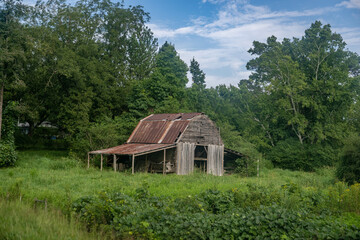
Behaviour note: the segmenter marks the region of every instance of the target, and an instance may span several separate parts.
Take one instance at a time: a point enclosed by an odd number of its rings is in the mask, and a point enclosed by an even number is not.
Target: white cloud
[[[360,27],[355,28],[351,28],[348,27],[344,28],[334,28],[333,30],[341,35],[349,48],[350,51],[354,51],[355,52],[360,53]]]
[[[217,4],[222,3],[226,0],[202,0],[202,3],[204,3],[208,2],[213,4]]]
[[[347,8],[356,8],[360,9],[360,0],[350,0],[348,1],[344,1],[337,5],[338,6],[345,6]]]

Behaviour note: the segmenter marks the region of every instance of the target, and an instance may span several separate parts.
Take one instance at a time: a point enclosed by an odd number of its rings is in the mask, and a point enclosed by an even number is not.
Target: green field
[[[102,172],[97,168],[93,168],[87,169],[83,163],[67,157],[67,153],[63,151],[23,151],[19,153],[19,159],[16,167],[4,169],[0,169],[1,193],[4,198],[8,192],[20,190],[22,197],[30,201],[35,198],[42,199],[47,199],[52,204],[56,206],[61,206],[70,198],[73,200],[85,195],[94,195],[102,191],[117,191],[129,194],[134,193],[136,189],[142,186],[145,181],[148,184],[150,193],[160,196],[185,197],[189,195],[195,195],[202,191],[211,188],[215,188],[222,191],[230,190],[234,188],[245,189],[248,184],[255,184],[261,186],[278,188],[287,183],[295,183],[304,188],[326,189],[328,187],[333,185],[335,181],[334,169],[330,168],[322,169],[314,173],[308,173],[277,169],[268,170],[264,169],[261,173],[259,178],[255,177],[244,178],[237,175],[231,175],[220,177],[199,173],[195,173],[188,176],[179,176],[174,174],[168,175],[140,173],[133,175],[129,173],[114,173],[111,168]]]
[[[240,177],[236,174],[220,177],[199,173],[186,176],[139,173],[134,175],[127,173],[116,173],[110,168],[101,172],[98,168],[93,167],[89,169],[80,161],[67,157],[67,153],[62,151],[20,151],[16,167],[0,170],[1,216],[7,216],[15,222],[33,217],[35,223],[40,222],[37,226],[30,229],[45,228],[46,224],[50,224],[53,230],[57,217],[68,219],[75,222],[78,215],[88,229],[103,232],[112,232],[109,238],[143,238],[166,239],[169,235],[187,238],[201,239],[207,232],[189,230],[185,225],[178,229],[171,225],[193,219],[204,224],[195,229],[209,229],[214,239],[220,236],[238,236],[239,232],[221,233],[213,232],[215,222],[220,229],[227,225],[240,227],[251,222],[222,222],[230,216],[257,216],[265,216],[254,220],[257,231],[263,231],[269,234],[287,237],[297,236],[308,237],[310,227],[318,228],[316,238],[339,237],[358,238],[360,226],[360,184],[349,186],[336,180],[333,168],[324,168],[312,173],[274,169],[261,169],[260,177]],[[43,213],[54,217],[49,223],[41,224],[46,217],[34,215],[32,207],[35,198],[48,201],[48,208],[55,213],[61,211],[63,215]],[[279,229],[278,225],[270,229],[259,230],[260,225],[267,225],[268,216],[285,216],[280,222],[294,221],[294,229],[284,229],[274,234],[271,229]],[[12,228],[2,225],[3,231],[18,232],[24,226],[24,231],[31,231],[20,222]],[[156,223],[165,216],[171,217],[171,223],[160,228]],[[29,212],[26,218],[19,217],[20,212]],[[252,232],[247,232],[242,238],[252,238]],[[71,229],[63,236],[74,236]],[[314,225],[304,226],[307,221]],[[81,239],[81,237],[70,237],[70,239]],[[67,224],[63,219],[60,224]],[[335,226],[331,223],[341,224]],[[172,229],[169,233],[166,229]]]

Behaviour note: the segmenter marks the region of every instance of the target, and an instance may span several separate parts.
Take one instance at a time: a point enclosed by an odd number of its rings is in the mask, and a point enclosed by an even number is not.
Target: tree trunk
[[[2,118],[3,102],[4,86],[4,81],[1,85],[0,94],[0,140],[1,140],[2,124]]]

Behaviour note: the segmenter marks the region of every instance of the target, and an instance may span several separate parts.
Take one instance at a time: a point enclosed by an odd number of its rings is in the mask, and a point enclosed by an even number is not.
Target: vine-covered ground
[[[110,169],[101,172],[96,168],[87,169],[83,163],[68,157],[66,152],[56,151],[21,151],[16,167],[0,170],[0,192],[2,201],[10,202],[22,199],[22,203],[32,204],[35,198],[48,201],[48,209],[59,209],[70,220],[78,219],[90,231],[101,232],[102,237],[124,239],[228,239],[237,238],[244,239],[263,238],[284,239],[302,238],[313,239],[360,239],[360,184],[349,186],[336,180],[333,168],[324,168],[312,173],[272,169],[261,169],[260,178],[252,177],[244,178],[234,175],[219,177],[198,173],[187,176],[146,174],[115,173]],[[2,229],[7,229],[2,222]],[[4,215],[12,213],[4,211]],[[0,204],[1,209],[6,205]]]

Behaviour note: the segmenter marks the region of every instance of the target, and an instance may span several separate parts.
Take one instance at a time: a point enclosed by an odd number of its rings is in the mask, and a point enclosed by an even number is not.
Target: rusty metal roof
[[[164,137],[161,143],[172,143],[176,142],[176,141],[180,135],[185,129],[188,125],[189,121],[174,121],[171,127]]]
[[[134,134],[131,140],[131,143],[158,143],[162,136],[162,135],[170,125],[170,122],[166,121],[143,121],[136,129]]]
[[[118,146],[110,148],[93,151],[89,152],[91,154],[109,154],[128,155],[136,155],[142,153],[146,153],[164,149],[174,146],[176,145],[174,144],[139,144],[133,143],[131,144],[125,144]]]
[[[188,125],[192,118],[203,114],[201,113],[177,113],[175,114],[157,114],[151,115],[141,120],[129,138],[127,143],[147,143],[152,144],[161,143],[166,144],[175,143],[178,138]]]

